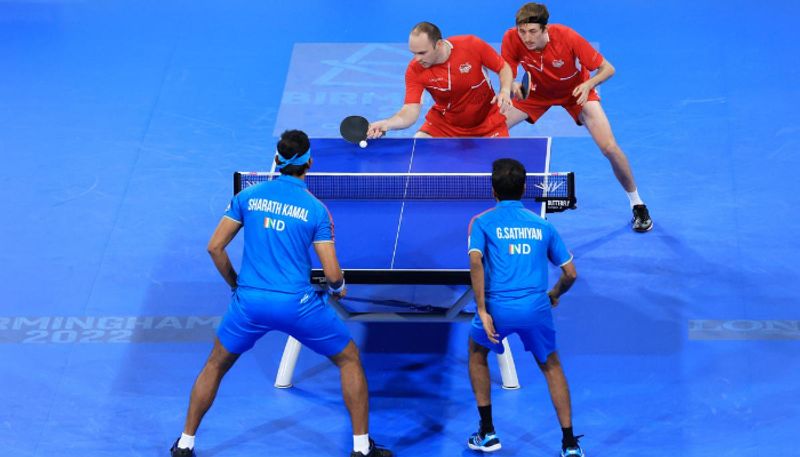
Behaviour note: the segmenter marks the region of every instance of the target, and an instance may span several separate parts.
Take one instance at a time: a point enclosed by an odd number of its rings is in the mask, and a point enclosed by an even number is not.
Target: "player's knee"
[[[220,359],[214,359],[212,358],[207,361],[204,371],[214,377],[218,378],[222,378],[227,372],[231,368],[232,364]]]
[[[488,353],[483,351],[470,351],[469,355],[469,359],[470,363],[484,364],[488,364]]]
[[[348,345],[348,347],[352,348],[349,350],[349,360],[353,362],[354,363],[360,363],[360,351],[356,345],[351,341]]]
[[[340,367],[347,364],[354,364],[352,363],[360,364],[360,354],[358,348],[352,340],[351,340],[343,350],[339,353],[330,358],[336,365]]]
[[[614,139],[602,142],[601,141],[598,145],[602,153],[605,157],[610,158],[615,157],[621,154],[621,151],[619,147]]]
[[[560,361],[556,352],[549,354],[549,355],[544,363],[539,363],[540,369],[547,374],[561,369]]]
[[[468,355],[468,363],[473,366],[488,366],[488,352],[480,351],[470,351]]]
[[[206,365],[206,370],[212,373],[218,374],[223,373],[226,371],[221,361],[217,360],[209,360]]]
[[[529,118],[528,114],[519,110],[514,109],[510,112],[506,114],[506,125],[509,129],[513,127],[521,122],[526,120]]]
[[[218,372],[224,373],[229,369],[230,369],[237,359],[238,355],[228,351],[220,344],[216,344],[211,353],[211,354],[206,363],[206,369]]]

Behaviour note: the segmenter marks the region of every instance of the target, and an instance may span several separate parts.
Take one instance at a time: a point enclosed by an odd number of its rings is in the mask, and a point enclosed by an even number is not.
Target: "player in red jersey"
[[[444,40],[438,27],[428,22],[421,22],[412,29],[409,39],[409,48],[414,55],[405,72],[406,92],[404,104],[398,113],[389,118],[371,123],[368,132],[368,138],[378,138],[388,131],[408,128],[416,122],[420,115],[423,91],[427,89],[435,103],[426,116],[426,120],[414,137],[508,137],[505,113],[512,105],[510,92],[513,79],[511,68],[494,49],[478,37],[471,35],[454,36]],[[496,96],[484,68],[485,67],[499,74],[501,87]]]
[[[534,124],[551,106],[560,105],[566,109],[578,125],[585,125],[603,154],[609,161],[616,177],[628,195],[633,212],[632,228],[638,232],[646,232],[652,229],[653,225],[649,212],[639,195],[628,160],[615,139],[595,87],[610,78],[615,72],[614,67],[578,33],[567,26],[556,24],[548,25],[549,13],[544,4],[528,3],[520,8],[516,15],[516,27],[506,30],[502,42],[501,53],[515,75],[519,64],[531,75],[529,96],[523,100],[519,83],[513,83],[512,89],[515,96],[514,106],[506,115],[509,128],[524,120]]]

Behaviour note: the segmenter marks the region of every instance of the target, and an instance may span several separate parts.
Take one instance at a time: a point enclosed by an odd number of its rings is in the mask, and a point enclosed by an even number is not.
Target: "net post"
[[[241,173],[237,171],[238,172],[234,172],[233,177],[233,194],[235,195],[240,191],[242,178]]]
[[[568,172],[567,177],[568,195],[570,199],[571,205],[574,209],[576,203],[575,184],[575,176],[574,172]]]

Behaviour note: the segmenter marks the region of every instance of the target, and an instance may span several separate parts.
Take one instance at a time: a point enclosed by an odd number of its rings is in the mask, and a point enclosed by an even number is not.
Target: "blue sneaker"
[[[471,435],[468,441],[468,447],[473,450],[485,452],[493,452],[501,449],[501,443],[495,432],[491,432],[484,435],[483,436],[479,430]]]
[[[179,440],[176,440],[170,450],[171,457],[197,457],[193,449],[179,448],[178,445]]]
[[[580,435],[575,438],[575,442],[574,446],[562,447],[561,457],[583,457],[585,456],[584,452],[577,441],[584,435]]]

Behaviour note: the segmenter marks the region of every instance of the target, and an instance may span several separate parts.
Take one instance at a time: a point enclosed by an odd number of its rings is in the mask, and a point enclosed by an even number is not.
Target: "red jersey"
[[[502,56],[511,67],[516,78],[518,65],[522,64],[523,68],[531,73],[531,96],[539,98],[556,99],[570,96],[574,88],[591,77],[590,72],[596,70],[604,60],[603,56],[596,50],[580,35],[574,30],[564,25],[555,24],[547,26],[549,41],[541,51],[529,50],[522,41],[515,27],[505,31],[501,47]],[[580,68],[576,65],[580,61]]]
[[[491,103],[494,93],[483,67],[499,72],[503,68],[504,60],[492,47],[478,37],[472,35],[453,36],[445,41],[451,46],[451,53],[446,62],[425,68],[414,59],[408,65],[405,76],[406,86],[405,104],[421,103],[423,90],[427,90],[431,95],[435,103],[426,116],[431,123],[444,123],[461,128],[479,127],[486,118],[499,110],[496,104]]]

